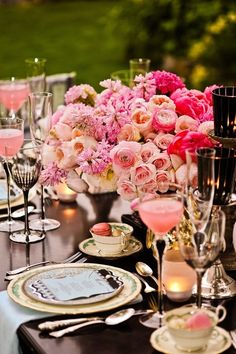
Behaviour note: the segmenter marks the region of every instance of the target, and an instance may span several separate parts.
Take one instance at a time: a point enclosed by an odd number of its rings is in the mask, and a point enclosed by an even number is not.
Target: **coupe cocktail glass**
[[[8,218],[7,220],[0,223],[0,231],[4,231],[9,232],[20,230],[24,228],[24,224],[22,222],[13,220],[11,216],[10,193],[10,176],[7,163],[8,159],[15,155],[18,151],[23,143],[24,135],[24,121],[19,118],[5,117],[7,118],[0,118],[0,155],[2,164],[6,175],[7,191]]]
[[[157,262],[158,284],[157,292],[158,296],[157,303],[158,307],[158,311],[153,314],[141,317],[140,322],[145,326],[153,328],[157,328],[162,326],[162,319],[164,314],[162,301],[163,295],[162,272],[162,258],[166,244],[166,234],[179,223],[183,214],[183,195],[177,192],[175,193],[159,195],[155,194],[149,199],[145,201],[145,195],[138,208],[139,214],[144,223],[154,234],[152,242],[152,247],[153,255]]]

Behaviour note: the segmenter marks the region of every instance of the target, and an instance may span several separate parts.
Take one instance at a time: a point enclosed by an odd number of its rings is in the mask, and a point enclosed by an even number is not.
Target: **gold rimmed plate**
[[[25,307],[44,312],[62,314],[86,314],[106,311],[117,308],[126,304],[135,299],[140,294],[141,288],[141,283],[133,274],[123,269],[107,265],[105,266],[106,270],[110,271],[123,282],[123,286],[120,292],[114,296],[108,299],[94,303],[67,306],[65,305],[46,303],[32,297],[25,292],[24,283],[34,275],[38,275],[42,272],[52,269],[62,269],[71,268],[92,269],[97,270],[103,267],[101,264],[89,263],[77,264],[69,264],[53,265],[39,268],[27,272],[20,275],[9,283],[7,290],[11,299],[17,303]]]
[[[10,200],[12,209],[14,207],[16,207],[24,204],[24,202],[23,193],[21,192],[18,197],[13,200],[12,199]],[[29,201],[33,199],[35,197],[36,193],[36,189],[35,188],[31,188],[29,192]],[[1,203],[0,204],[0,210],[7,209],[7,202],[5,201]]]
[[[89,238],[82,241],[79,245],[79,249],[84,253],[88,255],[107,259],[115,259],[123,257],[126,257],[136,253],[142,250],[143,247],[141,242],[134,237],[132,235],[129,239],[126,249],[117,254],[111,255],[107,255],[102,253],[97,249],[95,241],[93,238]]]
[[[151,336],[150,340],[152,347],[158,351],[168,354],[186,354],[188,351],[183,351],[177,348],[166,326],[164,326],[154,331]],[[200,350],[194,351],[194,353],[201,354],[218,354],[223,352],[231,346],[231,339],[227,331],[219,327],[215,327],[210,338],[206,347]]]

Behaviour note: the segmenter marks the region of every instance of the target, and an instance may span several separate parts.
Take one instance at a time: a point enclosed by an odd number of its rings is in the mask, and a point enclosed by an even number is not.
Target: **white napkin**
[[[23,323],[29,321],[51,316],[53,315],[51,313],[47,313],[35,311],[21,306],[13,302],[9,297],[6,290],[5,291],[0,292],[0,344],[1,342],[0,349],[0,354],[19,354],[20,352],[17,334],[16,333],[18,327]]]

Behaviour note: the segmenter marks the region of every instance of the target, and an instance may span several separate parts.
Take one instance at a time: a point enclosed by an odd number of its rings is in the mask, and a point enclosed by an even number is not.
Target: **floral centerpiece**
[[[186,166],[185,159],[185,148],[210,147],[214,145],[213,141],[208,137],[209,130],[213,129],[213,113],[211,92],[216,86],[207,87],[203,92],[193,89],[187,89],[183,81],[173,73],[162,71],[153,71],[144,76],[140,75],[135,78],[133,88],[122,85],[120,81],[105,80],[99,84],[104,88],[99,94],[90,86],[85,84],[74,86],[65,94],[65,105],[59,107],[52,117],[52,126],[43,149],[43,158],[45,167],[40,180],[45,184],[55,185],[65,178],[72,188],[79,192],[88,191],[93,192],[117,190],[124,199],[133,200],[138,196],[140,191],[151,193],[157,191],[163,193],[169,189],[170,183],[184,183]],[[193,179],[196,174],[196,169],[193,165]]]

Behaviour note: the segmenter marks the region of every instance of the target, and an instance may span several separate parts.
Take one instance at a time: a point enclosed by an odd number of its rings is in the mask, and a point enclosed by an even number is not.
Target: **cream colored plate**
[[[7,186],[6,181],[5,179],[1,179],[0,182],[0,205],[7,205]],[[23,196],[23,193],[20,188],[18,188],[14,183],[10,188],[11,192],[10,199],[11,204],[22,196]],[[11,194],[14,193],[14,195]]]
[[[160,328],[153,332],[150,338],[150,341],[153,348],[163,353],[170,354],[186,354],[186,351],[182,351],[176,348],[175,344],[169,333],[167,328],[165,326]],[[215,328],[209,341],[207,347],[201,350],[195,351],[194,350],[194,354],[218,354],[223,352],[231,346],[231,339],[227,331],[219,327],[215,327]]]
[[[141,283],[133,274],[120,268],[106,265],[106,269],[112,271],[112,273],[123,281],[124,285],[122,290],[115,296],[104,301],[92,304],[74,305],[68,306],[53,304],[47,304],[36,300],[27,295],[24,290],[24,283],[31,277],[47,270],[54,269],[61,269],[69,267],[80,268],[86,268],[101,269],[102,265],[90,263],[82,264],[66,264],[54,265],[37,268],[36,270],[32,270],[20,275],[9,283],[7,290],[11,299],[22,306],[36,310],[45,312],[61,314],[85,314],[106,311],[125,305],[137,297],[141,290]]]
[[[127,249],[127,250],[121,252],[121,253],[113,255],[103,255],[96,247],[96,246],[95,242],[93,238],[89,238],[83,241],[79,244],[79,249],[84,253],[88,255],[93,256],[109,259],[115,259],[131,255],[142,250],[143,247],[141,242],[135,238],[134,237],[130,237],[129,243]]]
[[[12,208],[18,206],[19,206],[24,204],[24,200],[23,195],[22,193],[18,198],[12,201],[11,202],[11,206]],[[35,197],[36,193],[36,189],[35,188],[31,188],[33,189],[30,189],[29,194],[29,201],[33,199]],[[7,203],[2,203],[4,204],[0,204],[0,210],[7,209]]]

